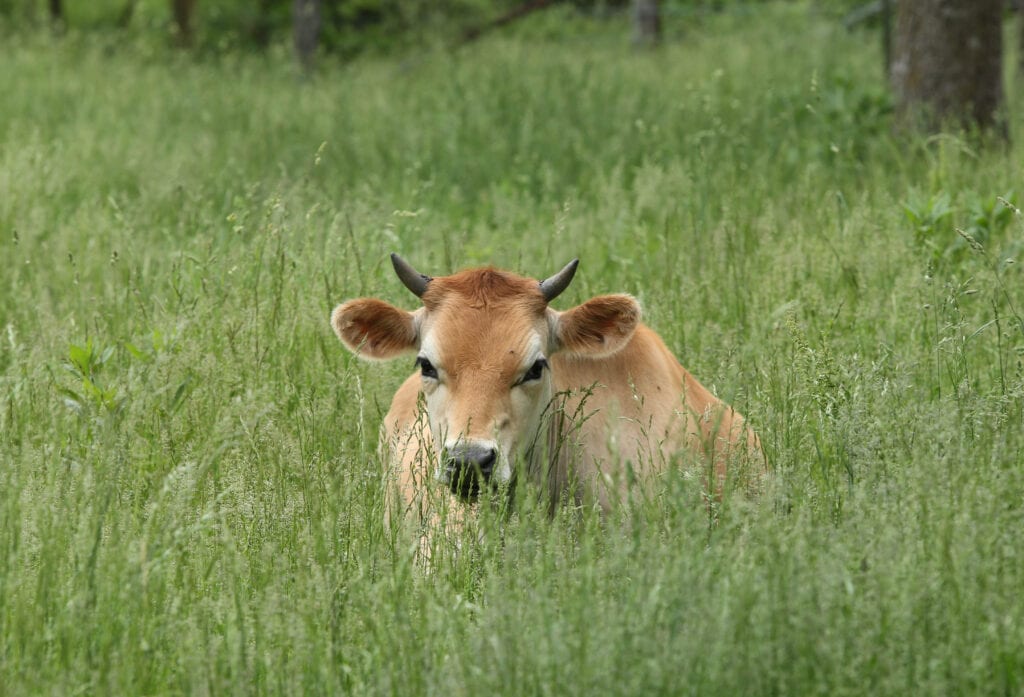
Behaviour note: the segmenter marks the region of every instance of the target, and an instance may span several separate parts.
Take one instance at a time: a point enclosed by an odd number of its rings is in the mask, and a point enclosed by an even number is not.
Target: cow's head
[[[558,351],[584,360],[610,355],[626,345],[640,321],[640,307],[634,298],[626,295],[603,295],[562,313],[547,305],[567,288],[579,263],[574,259],[557,274],[541,282],[491,268],[472,269],[437,279],[417,272],[396,254],[391,254],[394,270],[407,288],[422,300],[424,306],[410,313],[377,299],[356,299],[338,306],[332,314],[332,326],[343,343],[360,356],[373,359],[387,359],[415,351],[432,435],[441,448],[439,475],[462,498],[474,498],[483,481],[501,485],[512,480],[514,465],[534,443],[544,413],[555,391],[549,360]]]

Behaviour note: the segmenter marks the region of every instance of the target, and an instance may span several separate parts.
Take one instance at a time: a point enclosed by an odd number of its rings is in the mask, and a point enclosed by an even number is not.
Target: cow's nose
[[[448,469],[454,472],[463,471],[469,473],[479,473],[485,480],[489,479],[493,471],[497,453],[495,448],[476,444],[465,444],[456,446],[448,450],[447,465]]]
[[[448,449],[445,460],[445,469],[444,478],[447,482],[452,492],[465,498],[473,498],[480,492],[480,480],[488,481],[492,475],[497,456],[496,450],[492,447],[473,444],[462,444]]]

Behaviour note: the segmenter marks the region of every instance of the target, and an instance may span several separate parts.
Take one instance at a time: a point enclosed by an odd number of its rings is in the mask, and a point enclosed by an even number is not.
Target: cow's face
[[[577,266],[575,261],[549,280],[540,282],[489,268],[466,271],[447,277],[431,278],[416,273],[394,254],[395,269],[406,285],[424,301],[422,309],[406,312],[376,299],[358,299],[339,306],[332,315],[332,324],[343,344],[363,357],[383,359],[414,351],[434,442],[441,446],[438,475],[458,496],[474,498],[484,483],[505,484],[513,478],[515,463],[524,459],[536,441],[543,416],[555,391],[549,358],[560,350],[584,357],[611,354],[626,344],[639,322],[640,310],[634,298],[622,295],[601,296],[568,311],[559,313],[547,306],[570,282]]]

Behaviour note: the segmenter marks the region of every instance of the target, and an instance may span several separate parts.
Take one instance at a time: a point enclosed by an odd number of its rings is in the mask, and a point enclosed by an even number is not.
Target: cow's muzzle
[[[483,484],[490,481],[497,459],[497,450],[492,446],[468,443],[454,446],[445,452],[442,480],[446,482],[453,493],[465,499],[475,498],[479,493]]]

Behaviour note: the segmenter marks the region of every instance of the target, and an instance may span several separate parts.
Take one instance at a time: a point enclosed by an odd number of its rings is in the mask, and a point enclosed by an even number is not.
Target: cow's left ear
[[[555,345],[554,349],[594,357],[609,355],[623,348],[632,336],[640,322],[641,309],[636,299],[628,295],[606,295],[596,297],[576,307],[560,313],[551,310],[552,336]]]
[[[407,312],[380,300],[367,298],[350,301],[339,306],[332,313],[331,324],[339,338],[347,348],[361,357],[373,359],[389,359],[405,353],[417,350],[419,343],[418,330],[418,314],[423,311]]]

